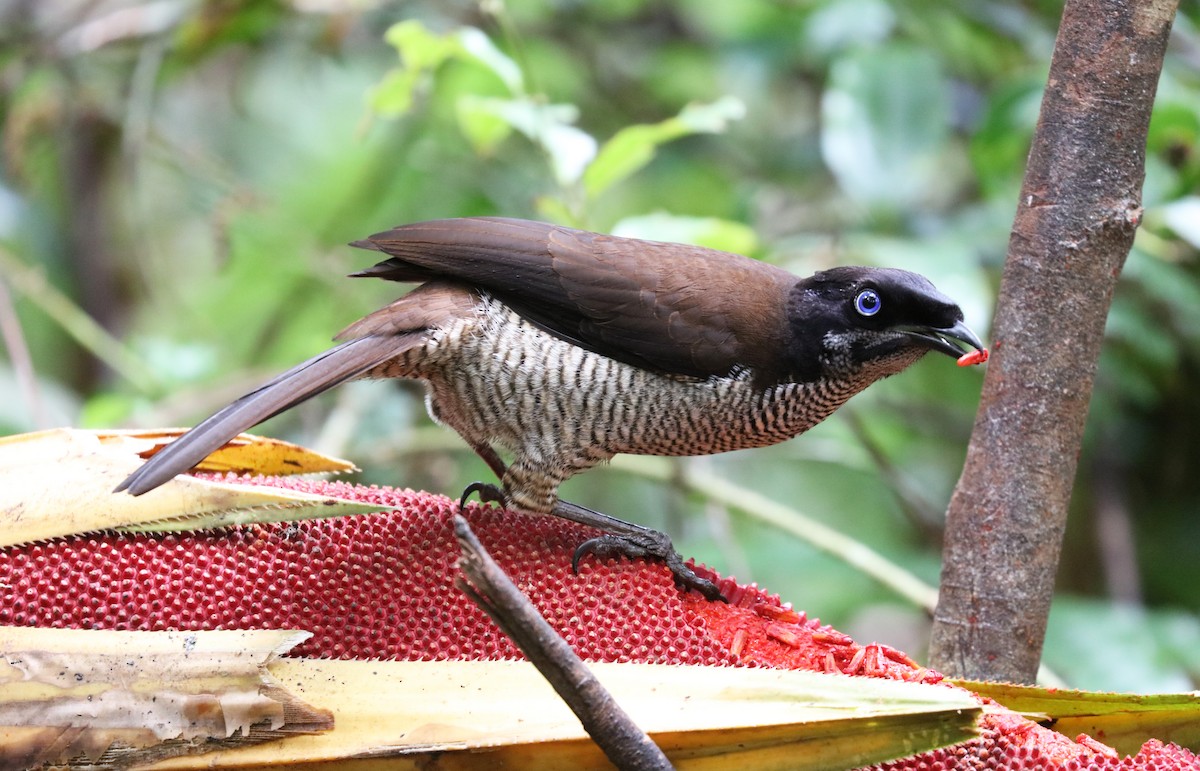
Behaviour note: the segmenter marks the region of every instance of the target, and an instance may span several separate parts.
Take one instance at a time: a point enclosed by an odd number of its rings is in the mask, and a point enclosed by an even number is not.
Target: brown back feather
[[[550,333],[617,360],[665,373],[696,377],[730,374],[740,368],[752,368],[764,379],[780,376],[778,358],[788,332],[785,314],[787,293],[798,279],[779,268],[745,257],[700,247],[609,236],[531,221],[496,218],[466,218],[417,223],[377,234],[354,244],[387,253],[392,257],[357,275],[400,281],[426,281],[441,277],[489,292]]]

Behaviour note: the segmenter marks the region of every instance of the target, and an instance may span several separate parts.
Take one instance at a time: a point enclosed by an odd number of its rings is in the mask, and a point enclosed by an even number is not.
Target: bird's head
[[[979,351],[985,350],[981,341],[963,322],[963,313],[956,303],[935,289],[931,282],[917,274],[897,269],[841,267],[823,271],[797,282],[789,297],[788,316],[791,326],[789,353],[800,380],[812,381],[825,377],[873,380],[899,372],[933,349],[958,359],[966,352],[959,342]]]

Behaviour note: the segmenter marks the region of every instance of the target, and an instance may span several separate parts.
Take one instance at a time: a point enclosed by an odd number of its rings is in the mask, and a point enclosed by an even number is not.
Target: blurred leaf
[[[897,44],[852,53],[835,61],[830,72],[830,81],[821,101],[822,123],[821,144],[823,157],[844,191],[854,200],[869,206],[882,206],[904,210],[920,206],[942,180],[941,154],[949,132],[949,107],[944,79],[938,62],[929,52]]]
[[[1124,276],[1138,284],[1149,298],[1165,307],[1169,314],[1167,324],[1151,310],[1143,310],[1143,322],[1160,326],[1160,333],[1169,333],[1172,329],[1190,341],[1200,341],[1200,287],[1190,274],[1193,267],[1185,263],[1177,263],[1149,256],[1135,248],[1133,255],[1137,258],[1127,265]],[[1181,353],[1180,346],[1176,345],[1176,354]]]
[[[509,57],[497,48],[490,38],[480,30],[470,27],[459,29],[458,38],[464,52],[484,65],[503,81],[511,93],[515,95],[525,93],[524,82],[519,66]]]
[[[712,2],[708,0],[680,0],[677,5],[686,15],[690,24],[700,28],[705,38],[723,42],[750,41],[781,29],[788,29],[794,19],[795,10],[791,5],[770,0],[740,0],[736,3],[722,2]]]
[[[1177,365],[1180,354],[1167,329],[1148,317],[1139,305],[1120,295],[1114,298],[1106,325],[1106,336],[1114,343],[1102,352],[1101,360],[1106,366],[1102,369],[1105,381],[1113,392],[1127,402],[1150,410],[1160,397],[1162,374]]]
[[[429,70],[437,67],[457,49],[457,41],[453,35],[440,35],[431,31],[421,21],[407,20],[392,25],[384,34],[385,41],[395,48],[407,67],[416,70]]]
[[[1050,20],[1039,19],[1036,12],[1014,3],[992,13],[963,13],[961,7],[938,3],[917,7],[903,3],[896,8],[899,19],[897,26],[906,32],[905,39],[935,54],[942,63],[944,71],[966,83],[977,83],[981,80],[1003,79],[1024,64],[1030,50],[1041,48],[1048,57],[1052,49],[1055,36],[1057,17]]]
[[[612,227],[612,234],[621,236],[692,244],[744,255],[752,254],[759,249],[758,237],[753,230],[742,223],[707,217],[690,217],[660,213],[622,219]]]
[[[192,382],[204,377],[209,377],[219,370],[220,352],[215,345],[200,341],[181,341],[161,336],[145,337],[132,340],[134,352],[144,360],[147,366],[157,372],[161,372],[171,386]]]
[[[1158,209],[1167,225],[1196,249],[1200,249],[1200,197],[1190,196],[1175,201]]]
[[[458,39],[452,35],[437,35],[416,20],[408,20],[392,25],[385,34],[385,40],[396,49],[402,61],[402,66],[387,73],[382,80],[370,93],[369,102],[375,111],[386,116],[397,116],[405,113],[411,108],[416,90],[443,62],[460,50]]]
[[[456,108],[459,127],[476,152],[485,156],[491,156],[497,148],[512,132],[512,124],[497,113],[496,109],[487,98],[468,94],[459,98],[456,103]]]
[[[745,113],[745,104],[733,97],[727,96],[712,103],[688,105],[679,115],[656,124],[643,124],[625,127],[602,145],[598,153],[583,175],[583,182],[588,196],[595,199],[613,185],[627,178],[652,160],[658,147],[677,138],[695,133],[719,133],[724,131],[730,121],[741,119]]]
[[[379,84],[372,88],[367,100],[374,111],[385,116],[397,116],[408,112],[412,106],[415,90],[419,81],[420,72],[410,69],[396,69],[385,74]]]
[[[578,110],[571,104],[544,104],[531,98],[502,99],[491,97],[480,97],[471,100],[471,112],[477,122],[481,115],[491,115],[502,120],[544,149],[549,157],[555,177],[560,185],[568,186],[578,181],[585,168],[595,156],[596,142],[591,136],[572,125],[578,116]]]
[[[1044,662],[1071,683],[1087,682],[1093,690],[1145,693],[1171,693],[1192,690],[1194,683],[1183,665],[1183,652],[1171,648],[1172,637],[1159,633],[1159,615],[1143,608],[1066,597],[1056,598],[1052,608],[1045,646]],[[1163,617],[1176,621],[1178,616]],[[1190,623],[1194,627],[1198,622],[1193,618]]]
[[[1151,317],[1142,305],[1123,299],[1118,305],[1115,301],[1106,325],[1106,335],[1115,341],[1122,343],[1135,353],[1140,366],[1159,371],[1172,368],[1177,365],[1180,355],[1170,330],[1161,320]]]
[[[548,221],[577,227],[582,226],[577,217],[562,198],[556,196],[542,195],[535,200],[535,208],[539,217]]]
[[[711,103],[703,104],[689,104],[680,112],[678,119],[682,125],[692,132],[719,133],[724,132],[730,122],[740,120],[745,117],[746,111],[744,103],[738,98],[728,95]]]
[[[970,156],[978,179],[986,191],[995,196],[1006,196],[1009,201],[1016,201],[1025,159],[1028,155],[1033,132],[1039,112],[1044,81],[1039,77],[1022,77],[1003,84],[990,94],[982,117],[971,139]]]
[[[100,392],[88,399],[81,408],[78,419],[60,422],[55,425],[73,425],[85,429],[124,424],[140,402],[143,401],[123,392]],[[26,431],[33,430],[34,426],[20,429]]]
[[[1168,151],[1177,146],[1187,147],[1195,145],[1200,138],[1200,114],[1196,105],[1180,101],[1173,101],[1164,94],[1155,104],[1149,127],[1148,148],[1151,152],[1159,152]]]
[[[859,46],[872,46],[883,42],[894,29],[896,22],[896,13],[889,4],[880,0],[833,0],[819,4],[803,27],[806,50],[826,57]]]
[[[498,78],[512,95],[521,97],[524,93],[523,77],[518,65],[498,48],[486,34],[474,27],[462,27],[451,33],[440,35],[431,31],[420,21],[408,20],[392,25],[385,34],[385,40],[396,49],[402,61],[402,66],[389,72],[371,92],[370,101],[376,112],[388,116],[395,116],[406,113],[412,106],[416,89],[427,80],[442,64],[451,59],[458,59],[479,65]],[[480,128],[471,124],[468,128],[468,135],[483,142],[487,136],[479,137]],[[489,148],[495,143],[485,143]]]
[[[221,47],[241,43],[256,43],[269,36],[287,15],[286,4],[278,0],[243,0],[235,3],[213,2],[192,6],[195,10],[185,18],[176,31],[174,46],[185,64],[194,65],[197,60],[212,54]],[[172,5],[171,4],[144,4],[147,9],[161,13]],[[117,26],[121,23],[113,20]]]

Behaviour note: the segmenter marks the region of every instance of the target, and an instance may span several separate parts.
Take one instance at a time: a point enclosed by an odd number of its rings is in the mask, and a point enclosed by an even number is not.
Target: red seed
[[[977,350],[971,351],[958,358],[957,364],[962,367],[981,364],[988,361],[990,355],[988,349],[984,348]]]
[[[802,620],[801,615],[795,610],[768,603],[759,603],[752,608],[755,614],[767,619],[790,623],[798,623]]]
[[[748,635],[746,629],[742,628],[735,631],[730,648],[730,653],[736,657],[740,657],[745,648]]]
[[[792,648],[799,648],[801,644],[801,638],[794,629],[782,624],[772,623],[767,625],[765,630],[766,636]]]
[[[816,631],[812,634],[813,643],[826,644],[834,646],[849,646],[854,645],[854,640],[850,636],[832,629]]]
[[[919,665],[904,653],[890,646],[878,644],[878,648],[882,654],[892,661],[899,663],[912,668],[916,669]]]
[[[848,675],[854,675],[859,673],[862,669],[866,657],[867,647],[859,649],[854,655],[848,665],[842,671]]]

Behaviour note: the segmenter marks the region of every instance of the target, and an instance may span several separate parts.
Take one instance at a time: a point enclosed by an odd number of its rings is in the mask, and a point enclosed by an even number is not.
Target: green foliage
[[[915,212],[928,206],[944,186],[945,153],[949,151],[949,94],[936,56],[930,51],[903,44],[886,44],[839,57],[832,66],[822,102],[822,155],[843,191],[855,202],[865,206]]]
[[[654,124],[642,124],[629,126],[620,130],[601,147],[596,157],[587,167],[581,178],[588,198],[596,198],[615,184],[629,177],[652,161],[661,145],[694,133],[724,133],[729,122],[743,117],[745,110],[744,105],[734,97],[726,96],[710,104],[689,104],[676,116]]]
[[[890,0],[550,3],[537,1],[252,3],[147,4],[122,17],[98,3],[55,14],[32,2],[1,11],[0,277],[12,302],[0,297],[5,352],[18,328],[31,351],[32,370],[11,353],[0,359],[0,432],[54,424],[190,424],[270,374],[319,351],[338,328],[395,297],[397,286],[341,278],[372,260],[344,243],[404,221],[483,214],[536,217],[628,235],[700,243],[766,258],[801,273],[843,263],[889,264],[923,272],[963,305],[971,325],[985,335],[1057,22],[1058,4],[952,4]],[[1110,564],[1134,559],[1146,617],[1166,625],[1200,610],[1195,567],[1200,488],[1197,383],[1200,378],[1200,75],[1188,57],[1198,39],[1194,5],[1181,14],[1151,127],[1143,225],[1117,295],[1099,374],[1062,575],[1063,592],[1103,597]],[[942,512],[961,467],[982,375],[933,358],[855,398],[848,411],[782,447],[682,463],[760,491],[838,529],[935,582]],[[828,621],[853,626],[896,598],[835,559],[655,483],[600,469],[568,484],[569,498],[672,531],[684,552],[766,586]],[[488,470],[425,418],[415,388],[358,384],[274,421],[263,430],[353,458],[370,481],[454,492]],[[1083,604],[1064,633],[1052,633],[1049,657],[1081,686],[1112,687],[1099,674],[1136,656],[1150,681],[1197,680],[1196,661],[1165,661],[1132,639],[1078,649],[1065,662],[1060,641],[1115,620],[1097,604]],[[1117,505],[1136,541],[1119,555],[1098,547],[1099,512]]]
[[[399,117],[415,108],[415,94],[421,87],[434,88],[439,69],[448,62],[458,62],[490,72],[504,86],[505,95],[491,95],[487,86],[474,80],[460,80],[451,88],[458,127],[478,156],[494,157],[514,130],[543,152],[559,190],[557,196],[540,199],[538,210],[554,219],[581,224],[599,196],[653,161],[660,146],[694,133],[723,133],[729,122],[744,116],[744,105],[734,97],[725,96],[710,104],[689,104],[676,116],[656,123],[625,126],[601,146],[597,139],[574,125],[580,116],[576,105],[548,103],[544,94],[528,93],[520,67],[477,28],[467,27],[439,36],[415,20],[393,24],[384,37],[397,50],[402,65],[388,73],[371,93],[371,107],[382,116]]]
[[[1117,604],[1099,603],[1067,598],[1057,602],[1052,610],[1045,648],[1045,663],[1070,681],[1093,683],[1092,689],[1134,693],[1166,693],[1192,691],[1200,665],[1200,621],[1192,614],[1164,612],[1150,613],[1140,608]]]

